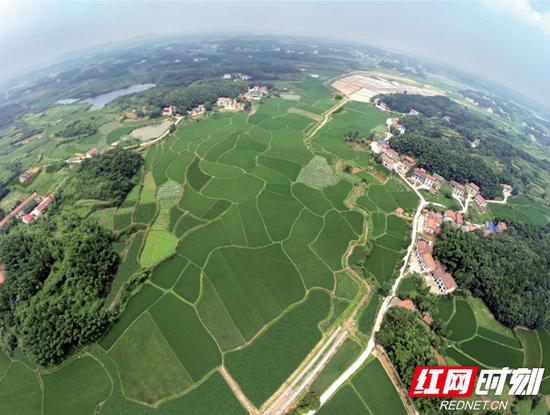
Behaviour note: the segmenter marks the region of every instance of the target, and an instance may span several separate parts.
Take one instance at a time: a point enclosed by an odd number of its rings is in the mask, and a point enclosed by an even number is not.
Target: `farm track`
[[[259,414],[259,410],[252,404],[244,394],[237,383],[234,379],[225,368],[223,365],[219,367],[219,371],[222,376],[231,389],[234,394],[241,404],[247,411],[251,415],[255,415]]]

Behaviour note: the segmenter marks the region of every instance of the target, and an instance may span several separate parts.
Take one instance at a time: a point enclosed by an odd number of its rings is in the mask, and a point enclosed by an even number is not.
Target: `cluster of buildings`
[[[20,220],[25,223],[30,223],[40,216],[54,198],[54,195],[52,194],[45,198],[41,198],[35,191],[32,194],[20,203],[0,221],[0,229],[4,226],[13,218]],[[35,203],[37,204],[29,213],[29,210]]]
[[[54,194],[50,194],[49,196],[45,198],[28,214],[22,216],[21,220],[25,223],[30,223],[39,217],[51,202],[54,198]]]
[[[249,101],[260,101],[263,97],[264,94],[267,94],[268,90],[269,89],[265,86],[255,86],[251,88],[250,88],[247,93],[243,94],[243,98]]]
[[[93,148],[89,150],[84,154],[78,153],[74,156],[64,161],[68,164],[77,164],[81,163],[84,159],[90,159],[100,154],[96,148]]]
[[[465,221],[461,213],[449,209],[442,213],[437,212],[430,210],[424,210],[419,220],[418,227],[418,241],[414,250],[414,254],[411,258],[410,269],[423,275],[427,283],[431,288],[433,293],[444,295],[449,293],[456,289],[457,285],[451,274],[446,270],[444,266],[433,258],[432,254],[436,236],[440,233],[442,225],[447,222],[457,229],[462,229],[465,231],[483,230],[484,237],[494,233],[504,232],[507,228],[506,222],[485,222],[484,226]]]
[[[403,175],[407,174],[414,168],[409,176],[409,180],[418,187],[421,187],[433,193],[437,193],[446,182],[445,178],[435,172],[431,174],[422,168],[416,167],[416,160],[409,156],[402,156],[389,146],[387,140],[381,140],[370,144],[372,149],[375,154],[381,154],[382,158],[382,164],[390,170],[394,170]],[[448,182],[452,188],[452,196],[464,204],[468,199],[475,204],[481,213],[486,213],[488,206],[487,200],[483,196],[478,185],[472,182],[464,185],[454,181]],[[508,184],[502,184],[503,194],[505,198],[511,196],[514,188]],[[386,123],[393,125],[394,121],[390,118]]]
[[[227,111],[240,111],[244,110],[246,106],[244,103],[240,102],[235,99],[227,97],[219,97],[216,102],[216,106],[220,108],[220,110]],[[264,95],[268,93],[268,88],[264,86],[254,86],[245,93],[241,95],[241,98],[250,101],[261,101]]]
[[[31,167],[21,174],[19,175],[18,179],[21,184],[26,184],[32,181],[32,180],[40,170],[40,168],[36,167]]]
[[[406,130],[404,126],[403,125],[399,123],[399,118],[395,117],[393,118],[387,118],[386,122],[386,126],[387,126],[389,130],[392,127],[396,128],[399,132],[400,134],[404,134]]]
[[[170,105],[163,108],[161,113],[162,113],[163,116],[176,116],[177,111],[175,106],[174,105]]]
[[[227,111],[241,111],[245,109],[245,104],[243,103],[237,102],[235,99],[227,97],[219,97],[216,102],[216,106],[220,108],[220,110]]]

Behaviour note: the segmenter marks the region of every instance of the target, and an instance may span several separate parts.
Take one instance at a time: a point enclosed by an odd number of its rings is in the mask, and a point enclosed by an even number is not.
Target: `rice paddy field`
[[[317,413],[321,415],[344,414],[362,415],[373,414],[406,414],[407,412],[396,389],[381,363],[377,358],[371,358],[356,374],[339,389],[336,393]]]
[[[81,206],[82,214],[123,235],[115,247],[123,258],[106,302],[113,307],[120,301],[121,288],[138,270],[151,269],[151,275],[124,306],[124,311],[103,338],[57,368],[37,368],[19,359],[0,355],[0,413],[43,414],[238,414],[246,413],[219,371],[222,365],[252,404],[260,408],[292,374],[364,288],[346,272],[346,254],[351,244],[365,239],[369,231],[376,245],[368,270],[381,281],[391,279],[410,234],[408,222],[392,214],[397,207],[413,211],[418,200],[393,178],[379,179],[371,154],[354,151],[344,143],[343,134],[356,127],[364,134],[384,125],[386,116],[369,104],[349,103],[314,134],[310,135],[325,112],[338,103],[332,91],[316,80],[309,79],[288,84],[300,99],[290,101],[270,96],[252,112],[218,113],[180,124],[175,132],[144,152],[145,164],[138,183],[119,208],[104,208],[97,200]],[[99,132],[105,145],[118,141],[139,128],[148,128],[138,121],[123,125],[106,119]],[[349,341],[319,382],[326,384],[361,350],[359,344]],[[341,161],[362,166],[366,184],[358,186],[361,178],[341,174]],[[63,402],[65,389],[81,398]],[[371,207],[354,200],[367,197]],[[358,388],[365,387],[357,376]],[[89,391],[82,384],[93,385]]]

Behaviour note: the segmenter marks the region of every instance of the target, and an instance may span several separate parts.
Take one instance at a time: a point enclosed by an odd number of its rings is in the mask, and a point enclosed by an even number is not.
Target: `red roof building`
[[[0,284],[4,283],[5,279],[5,264],[0,264]]]
[[[477,194],[475,197],[474,201],[477,206],[482,213],[485,213],[487,209],[487,203],[485,199],[481,194]]]
[[[425,314],[422,318],[423,321],[431,327],[434,321],[432,317],[429,314]]]
[[[404,156],[402,160],[403,165],[408,169],[409,169],[415,165],[416,165],[416,160],[409,156]]]
[[[27,224],[32,222],[34,220],[34,216],[30,214],[27,214],[22,217],[22,221]]]
[[[443,265],[438,262],[436,267],[432,273],[433,279],[441,294],[445,294],[449,293],[453,291],[457,288],[457,284],[451,274],[446,271]]]
[[[412,300],[408,299],[402,300],[396,297],[391,302],[393,306],[404,308],[413,311],[417,310]]]
[[[54,194],[52,194],[42,200],[42,202],[31,212],[34,217],[39,216],[43,211],[50,203],[54,198]]]
[[[91,148],[93,149],[88,150],[86,154],[86,158],[91,158],[97,156],[99,154],[97,149],[95,148]]]

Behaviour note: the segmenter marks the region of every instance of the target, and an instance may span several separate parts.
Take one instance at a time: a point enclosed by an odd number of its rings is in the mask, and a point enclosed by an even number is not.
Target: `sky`
[[[104,43],[155,34],[180,34],[214,32],[248,32],[256,34],[301,35],[359,42],[431,60],[498,83],[529,97],[550,110],[550,1],[517,0],[441,1],[374,1],[338,2],[290,1],[283,2],[253,1],[244,2],[224,1],[153,1],[86,1],[68,0],[56,2],[38,1],[0,0],[0,80],[58,61],[63,54]]]

